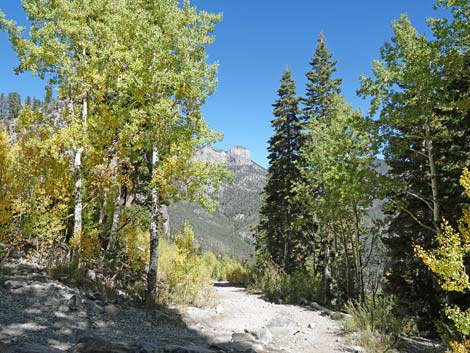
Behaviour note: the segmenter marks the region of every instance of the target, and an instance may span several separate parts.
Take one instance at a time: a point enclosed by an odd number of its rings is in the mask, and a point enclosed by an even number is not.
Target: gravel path
[[[228,342],[236,340],[259,341],[265,344],[267,351],[273,351],[315,353],[333,353],[354,351],[346,346],[344,338],[338,323],[310,308],[290,305],[280,305],[267,302],[262,299],[260,295],[249,294],[245,289],[231,286],[225,283],[217,283],[214,288],[215,292],[214,297],[217,307],[213,309],[189,307],[183,310],[183,316],[187,324],[191,329],[196,330],[209,337],[216,342]]]
[[[233,352],[258,353],[326,353],[355,352],[346,347],[338,323],[307,307],[274,304],[263,301],[259,295],[249,294],[245,289],[233,287],[225,283],[216,283],[212,295],[213,306],[204,308],[188,307],[176,307],[166,312],[130,306],[123,302],[112,303],[87,289],[71,288],[48,276],[42,267],[23,261],[3,265],[0,269],[0,353],[58,353],[62,352],[79,353],[95,352],[144,353],[225,353]]]

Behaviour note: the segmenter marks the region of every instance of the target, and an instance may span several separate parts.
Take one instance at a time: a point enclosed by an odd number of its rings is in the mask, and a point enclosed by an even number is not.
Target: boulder
[[[104,307],[104,309],[105,313],[110,316],[116,316],[120,311],[118,307],[112,304],[109,304]]]
[[[268,328],[263,328],[253,333],[256,339],[256,340],[264,344],[265,345],[267,345],[271,343],[273,339],[273,336],[271,332]]]
[[[67,303],[68,308],[73,311],[78,311],[80,308],[82,303],[81,298],[77,295],[75,294],[71,296]]]
[[[27,284],[23,281],[13,280],[8,280],[4,282],[3,285],[6,289],[17,289],[22,287],[26,285]]]

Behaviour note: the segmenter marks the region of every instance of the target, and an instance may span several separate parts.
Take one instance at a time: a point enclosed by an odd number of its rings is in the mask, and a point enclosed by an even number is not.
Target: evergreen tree
[[[49,105],[52,101],[52,90],[51,86],[47,86],[44,100],[44,104]]]
[[[0,117],[6,117],[7,115],[8,110],[7,107],[7,100],[4,93],[1,93],[0,96]]]
[[[449,71],[456,54],[462,58],[463,54],[449,53],[440,42],[430,41],[423,35],[419,35],[405,15],[394,23],[394,36],[391,43],[387,43],[382,50],[382,60],[374,62],[373,71],[376,79],[362,78],[362,92],[372,96],[372,115],[380,108],[379,122],[382,132],[385,160],[390,168],[388,174],[393,186],[389,189],[388,200],[385,210],[389,217],[388,233],[384,240],[390,260],[386,273],[385,291],[397,295],[403,314],[418,318],[419,328],[423,330],[435,330],[434,323],[440,316],[440,303],[449,299],[438,285],[433,274],[413,255],[413,245],[429,249],[435,245],[434,239],[441,231],[442,216],[452,223],[458,219],[459,203],[463,202],[462,194],[458,189],[459,172],[469,161],[468,145],[469,135],[468,112],[463,111],[455,102],[469,87],[462,64],[461,80],[452,75]]]
[[[39,99],[35,98],[33,98],[32,105],[32,109],[35,111],[39,111],[39,110],[41,107],[41,101]]]
[[[313,119],[318,119],[325,118],[331,115],[334,109],[335,97],[341,93],[340,87],[342,80],[338,78],[332,78],[336,70],[336,61],[332,60],[332,55],[327,46],[324,34],[320,32],[317,42],[317,47],[310,62],[311,70],[306,73],[307,80],[305,97],[301,99],[303,106],[304,119],[307,122]]]
[[[0,96],[0,125],[4,130],[7,126],[7,120],[6,122],[7,116],[7,111],[8,113],[7,104],[7,100],[4,93],[1,93]]]
[[[274,104],[274,118],[272,124],[275,133],[269,141],[269,156],[268,180],[264,191],[265,199],[261,211],[260,222],[258,228],[257,247],[259,252],[269,255],[274,262],[282,267],[286,272],[290,273],[298,269],[299,265],[303,262],[301,258],[303,254],[299,250],[302,245],[302,240],[297,231],[295,225],[301,215],[301,208],[299,203],[294,200],[294,185],[301,180],[298,166],[302,135],[302,123],[299,116],[298,98],[296,98],[296,89],[289,68],[283,74],[278,92],[279,97]]]
[[[21,101],[21,97],[19,93],[15,92],[12,92],[8,94],[7,102],[8,106],[8,118],[11,120],[17,119],[19,115],[19,111],[20,111],[22,106]]]
[[[340,87],[342,80],[338,78],[333,78],[336,71],[336,62],[331,58],[333,57],[327,46],[324,34],[320,32],[317,42],[317,46],[310,63],[311,69],[306,74],[307,81],[305,97],[301,99],[303,106],[303,118],[306,130],[304,139],[305,141],[312,140],[309,136],[312,132],[313,126],[315,122],[320,120],[328,124],[335,114],[336,108],[337,96],[342,92]],[[325,283],[326,292],[325,301],[331,300],[331,294],[329,289],[331,288],[330,249],[330,242],[326,239],[318,239],[316,219],[316,210],[312,208],[309,198],[321,195],[320,185],[313,185],[304,172],[316,167],[308,164],[305,159],[299,165],[302,174],[307,178],[299,183],[298,188],[303,189],[309,188],[310,194],[304,195],[305,213],[301,227],[304,235],[310,233],[310,239],[311,247],[318,249],[319,244],[322,249],[318,256],[322,258],[322,261],[318,261],[317,272],[322,273]],[[310,250],[313,254],[316,251]]]

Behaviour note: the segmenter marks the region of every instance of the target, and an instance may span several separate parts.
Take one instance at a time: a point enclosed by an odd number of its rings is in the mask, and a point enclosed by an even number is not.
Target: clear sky
[[[227,149],[239,144],[251,149],[253,160],[267,167],[267,141],[271,135],[272,104],[276,99],[281,75],[287,66],[292,70],[299,95],[304,94],[305,76],[320,31],[324,33],[329,47],[338,63],[338,77],[343,78],[343,91],[348,102],[356,108],[367,110],[367,103],[356,96],[360,74],[369,74],[372,60],[379,57],[380,47],[392,37],[391,21],[398,18],[401,13],[407,13],[420,32],[428,33],[425,20],[438,14],[432,9],[435,0],[331,0],[325,1],[308,0],[193,0],[193,4],[200,9],[224,13],[224,19],[216,28],[216,42],[208,48],[209,60],[219,62],[219,85],[215,94],[209,98],[203,110],[210,126],[214,129],[224,133],[225,139],[216,146]],[[16,76],[12,73],[17,61],[5,34],[0,32],[0,92],[18,91],[24,97],[28,95],[42,98],[44,94],[44,83],[28,74]],[[27,22],[19,0],[0,0],[0,7],[8,16],[23,24]]]

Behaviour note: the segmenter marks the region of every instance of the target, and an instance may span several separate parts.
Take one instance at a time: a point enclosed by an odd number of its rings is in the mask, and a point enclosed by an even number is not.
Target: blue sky
[[[227,149],[239,144],[248,147],[252,153],[252,159],[267,167],[267,141],[271,135],[272,103],[276,100],[280,77],[287,66],[292,70],[299,95],[303,95],[305,84],[305,73],[309,68],[309,64],[319,32],[323,31],[329,48],[338,62],[338,77],[343,77],[343,91],[348,102],[356,108],[367,110],[367,103],[356,96],[360,74],[369,74],[372,60],[379,57],[380,47],[392,37],[391,21],[398,18],[401,13],[407,13],[420,32],[428,32],[425,20],[437,14],[432,8],[435,0],[355,0],[331,0],[327,1],[307,0],[274,1],[270,0],[192,0],[199,9],[224,13],[224,19],[216,28],[216,42],[208,48],[209,60],[219,62],[219,85],[215,94],[209,98],[203,110],[211,128],[224,133],[225,139],[216,146]],[[28,95],[42,98],[44,94],[44,83],[28,74],[17,76],[13,75],[13,68],[18,63],[4,32],[0,34],[0,92],[18,91],[24,97]],[[0,7],[7,15],[21,23],[27,23],[19,0],[0,0]]]

